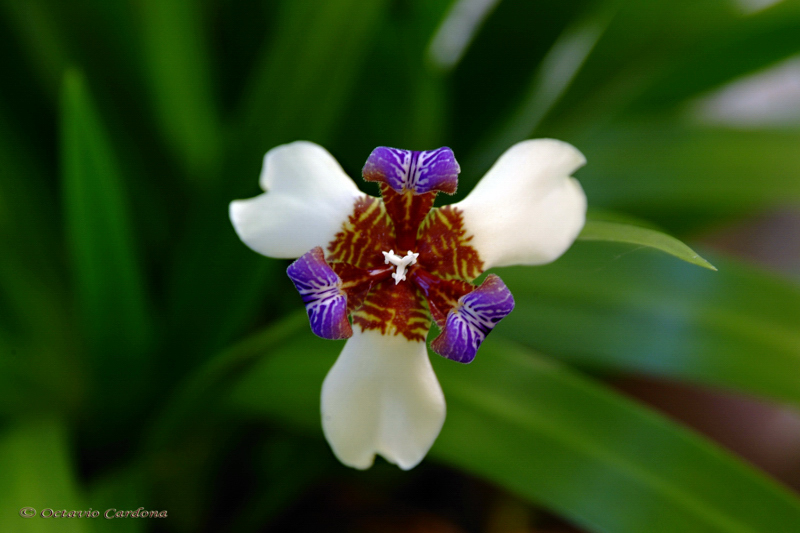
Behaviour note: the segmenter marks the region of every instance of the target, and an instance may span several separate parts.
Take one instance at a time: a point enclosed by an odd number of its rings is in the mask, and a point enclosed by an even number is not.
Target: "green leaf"
[[[60,232],[56,230],[57,223],[55,195],[48,189],[44,171],[34,152],[23,142],[18,132],[7,119],[4,112],[0,112],[0,136],[3,140],[0,147],[0,238],[5,253],[18,253],[28,266],[54,285],[59,276],[55,271],[57,266],[56,249],[61,237]]]
[[[693,264],[716,271],[716,268],[679,240],[658,231],[633,225],[594,220],[588,220],[578,237],[578,240],[615,242],[633,244],[656,249],[662,251]]]
[[[56,413],[74,412],[85,398],[87,379],[85,362],[80,359],[81,318],[68,291],[64,249],[64,220],[56,170],[52,156],[51,142],[42,142],[42,133],[52,130],[52,109],[31,86],[23,81],[14,85],[19,97],[8,99],[6,107],[0,111],[0,209],[0,249],[4,250],[0,268],[0,316],[2,344],[0,351],[0,409],[5,413],[39,412]],[[40,3],[35,0],[28,5],[17,6],[21,14],[39,19],[31,20],[34,28],[44,25],[57,14],[50,10],[42,10]],[[48,117],[43,130],[38,114],[30,108],[38,109]],[[45,30],[24,27],[21,32]],[[57,94],[59,82],[52,88]]]
[[[78,488],[70,459],[70,452],[64,428],[59,422],[39,421],[16,424],[5,428],[0,435],[0,492],[3,496],[4,513],[0,513],[0,530],[18,533],[58,532],[87,533],[86,520],[78,518],[41,518],[41,512],[47,510],[87,511],[90,507],[85,505]],[[19,513],[23,507],[33,508],[37,516],[22,518]]]
[[[799,51],[800,45],[794,37],[800,10],[796,1],[785,2],[755,15],[741,16],[728,0],[709,0],[702,2],[651,0],[640,2],[619,2],[607,0],[596,4],[597,9],[573,16],[573,20],[538,66],[527,90],[514,99],[519,101],[506,112],[500,129],[479,124],[479,131],[488,131],[465,165],[465,184],[481,175],[507,147],[531,134],[568,140],[587,155],[590,167],[596,159],[585,139],[596,135],[603,145],[614,142],[607,138],[609,125],[647,117],[646,130],[636,141],[646,142],[666,126],[655,126],[650,116],[654,113],[675,115],[685,110],[678,105],[690,98],[750,72],[766,67]],[[627,159],[616,153],[612,156],[616,168],[603,171],[616,182],[615,170],[626,167]],[[759,158],[756,147],[744,151],[730,150],[733,159],[752,154]],[[556,61],[562,47],[572,53],[566,61]],[[673,147],[668,142],[660,145],[666,153]],[[511,28],[502,30],[510,33],[515,29],[514,21],[510,21]],[[697,178],[701,187],[708,175]],[[665,186],[672,186],[670,175]],[[520,57],[508,60],[521,62]]]
[[[59,26],[56,16],[53,12],[52,6],[48,6],[46,2],[35,0],[22,3],[11,0],[3,0],[1,4],[5,14],[12,22],[12,26],[17,33],[17,37],[23,45],[21,48],[32,67],[39,83],[49,96],[55,97],[60,82],[64,72],[64,68],[74,59],[74,53],[68,39],[65,34],[65,28]]]
[[[184,429],[183,421],[189,419],[199,411],[212,408],[207,402],[216,402],[215,396],[233,381],[239,381],[241,375],[276,348],[282,346],[307,324],[307,319],[304,314],[297,314],[274,324],[260,333],[216,355],[197,369],[176,389],[152,426],[145,440],[145,448],[151,452],[157,451],[176,439],[178,433]]]
[[[246,154],[262,154],[277,144],[302,139],[324,142],[330,135],[369,49],[369,44],[377,29],[388,2],[381,0],[366,3],[355,0],[315,0],[300,2],[283,2],[278,17],[276,33],[269,47],[265,48],[245,91],[239,111],[239,130],[235,144]]]
[[[232,385],[228,403],[241,412],[270,416],[292,428],[319,433],[321,429],[319,417],[319,399],[322,381],[345,343],[337,341],[329,341],[316,337],[307,329],[307,324],[298,321],[291,332],[278,343],[269,342],[259,343],[253,338],[237,345],[230,352],[243,352],[260,353],[261,358],[257,365]],[[265,336],[270,328],[260,335]],[[294,359],[296,364],[289,363]]]
[[[797,38],[797,29],[800,22],[800,3],[795,0],[785,0],[756,14],[740,18],[714,35],[708,34],[701,45],[678,57],[674,64],[662,69],[647,89],[632,105],[632,111],[656,111],[674,106],[687,99],[710,90],[728,81],[766,67],[800,52],[800,43]]]
[[[12,344],[21,347],[25,345],[26,357],[36,353],[36,362],[28,361],[39,368],[50,368],[59,361],[64,362],[63,348],[70,344],[65,334],[71,329],[70,310],[67,304],[65,280],[60,270],[62,263],[60,243],[62,239],[55,195],[48,185],[46,175],[36,154],[7,119],[5,112],[0,111],[0,178],[0,247],[3,251],[3,258],[0,262],[0,323],[5,331],[1,336],[16,337]],[[0,381],[16,382],[18,386],[23,381],[20,370],[27,367],[16,360],[15,350],[0,350]],[[0,386],[4,392],[2,404],[8,392],[16,387],[9,383]]]
[[[239,116],[229,141],[225,177],[214,192],[195,204],[185,226],[191,229],[178,251],[170,285],[170,329],[175,348],[198,354],[209,354],[224,346],[236,331],[240,331],[268,294],[264,286],[282,270],[280,264],[253,253],[237,237],[228,219],[228,205],[231,200],[258,195],[258,176],[264,153],[279,143],[305,138],[326,144],[360,70],[386,4],[385,0],[366,3],[355,0],[283,2],[275,33],[263,52],[241,103]]]
[[[516,307],[498,326],[495,333],[519,341],[570,363],[600,370],[654,375],[731,389],[800,405],[800,286],[720,257],[713,260],[720,270],[713,273],[662,255],[620,244],[580,242],[551,266],[503,268],[498,272],[515,297]]]
[[[90,353],[95,357],[98,367],[114,373],[124,367],[127,377],[131,378],[144,370],[141,359],[151,340],[151,324],[148,317],[144,285],[134,249],[133,230],[130,225],[124,184],[108,139],[80,74],[70,70],[65,77],[62,94],[61,139],[62,175],[65,221],[72,268],[82,327]],[[108,354],[114,354],[114,364],[108,364]],[[125,381],[133,386],[134,378]],[[120,388],[116,382],[108,387]]]
[[[431,452],[432,456],[491,480],[554,511],[592,531],[623,533],[692,531],[735,532],[789,531],[800,519],[800,502],[781,486],[708,441],[606,387],[514,345],[490,338],[473,364],[465,368],[432,356],[448,402],[448,417],[440,437]]]
[[[640,2],[625,2],[562,100],[543,126],[547,136],[568,139],[580,130],[591,130],[612,120],[674,109],[676,104],[696,94],[753,71],[770,65],[797,52],[800,48],[793,31],[798,17],[797,1],[787,1],[755,15],[743,16],[728,0],[683,1],[648,0]]]
[[[800,135],[794,131],[735,131],[721,128],[685,127],[649,122],[607,128],[573,141],[586,156],[589,163],[577,175],[593,206],[617,209],[661,222],[668,227],[691,225],[698,219],[719,217],[786,203],[800,198]]]
[[[600,384],[493,335],[482,347],[479,357],[469,366],[456,364],[431,354],[448,403],[448,418],[430,456],[493,481],[593,531],[623,533],[692,531],[739,532],[781,531],[800,521],[800,504],[785,489],[706,440]],[[304,327],[278,345],[271,342],[263,345],[264,358],[234,389],[228,403],[236,409],[273,418],[299,429],[319,434],[319,394],[323,379],[343,344],[317,339]],[[256,349],[250,341],[247,350]]]
[[[64,74],[71,65],[80,65],[84,71],[93,73],[93,79],[103,78],[102,90],[107,89],[117,96],[141,93],[141,64],[138,56],[141,45],[135,37],[139,29],[131,23],[139,6],[129,2],[106,2],[102,0],[76,0],[70,4],[49,0],[29,0],[23,3],[12,0],[0,0],[0,10],[8,20],[9,28],[19,42],[8,45],[34,73],[36,80],[27,80],[28,72],[23,71],[19,80],[13,71],[6,74],[15,78],[16,91],[23,87],[28,91],[21,94],[15,106],[30,106],[29,114],[44,109],[49,117],[57,103]],[[138,109],[138,99],[122,96],[127,107],[134,110],[134,119],[142,119]],[[39,85],[34,92],[29,91],[31,81]],[[46,96],[45,101],[41,101],[40,96]],[[127,127],[138,127],[127,123]]]
[[[18,416],[24,413],[69,413],[80,405],[86,384],[85,369],[74,350],[75,341],[74,324],[64,291],[49,285],[24,259],[29,259],[20,254],[8,253],[0,263],[0,413],[9,416]],[[63,379],[68,374],[71,379]]]
[[[324,479],[334,474],[338,464],[333,457],[319,453],[319,443],[317,439],[279,434],[271,435],[260,451],[252,472],[260,479],[256,497],[244,511],[231,517],[231,524],[227,530],[239,532],[262,531],[265,524],[279,516],[296,499],[300,498]]]
[[[166,2],[159,0],[143,0],[139,5],[141,16],[143,42],[154,104],[165,137],[192,178],[206,180],[216,176],[221,153],[220,138],[221,127],[213,97],[211,69],[207,47],[204,37],[202,3],[194,0],[174,0]]]
[[[442,19],[444,12],[453,3],[446,0],[412,0],[402,5],[390,4],[388,16],[382,17],[370,43],[366,62],[369,67],[362,69],[355,87],[370,87],[369,91],[352,91],[347,100],[348,104],[343,114],[349,118],[338,126],[342,134],[332,136],[331,142],[327,147],[358,182],[358,171],[377,142],[392,146],[417,147],[430,147],[443,145],[449,117],[451,92],[448,79],[440,72],[436,72],[425,58],[428,39]],[[358,128],[352,128],[349,124],[358,124]],[[378,78],[382,83],[373,83]]]
[[[153,520],[130,519],[108,520],[103,517],[107,509],[128,510],[134,511],[143,506],[149,511],[155,510],[162,511],[162,507],[157,509],[152,506],[153,497],[147,497],[144,489],[145,483],[144,478],[146,467],[138,465],[125,470],[116,470],[93,482],[87,491],[87,499],[95,508],[101,512],[101,518],[95,519],[88,522],[88,531],[95,533],[141,533],[147,529],[147,525],[152,524]]]
[[[497,157],[510,146],[531,136],[543,120],[566,92],[610,24],[618,8],[618,2],[603,3],[574,20],[559,36],[542,60],[530,81],[521,102],[502,126],[491,132],[489,138],[481,144],[486,146],[472,158],[467,166],[474,169],[488,169]]]

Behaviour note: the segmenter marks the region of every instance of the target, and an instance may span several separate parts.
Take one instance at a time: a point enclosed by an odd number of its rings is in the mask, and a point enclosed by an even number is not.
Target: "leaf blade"
[[[703,438],[602,385],[509,342],[493,337],[482,346],[480,357],[471,365],[456,365],[432,354],[433,362],[448,402],[448,417],[443,431],[431,452],[431,456],[499,484],[594,531],[636,532],[709,531],[748,532],[780,530],[800,518],[800,505],[786,490]],[[225,404],[236,410],[265,416],[305,432],[320,433],[319,396],[322,379],[341,348],[341,343],[318,340],[303,327],[279,345],[263,346],[268,355],[233,388]],[[246,350],[256,348],[250,341]]]
[[[580,173],[579,178],[593,205],[646,215],[648,219],[663,218],[671,213],[700,212],[713,216],[741,212],[772,205],[781,205],[800,198],[800,158],[796,149],[799,137],[796,131],[736,131],[722,128],[681,126],[665,124],[655,128],[651,122],[607,127],[601,135],[594,134],[575,141],[590,162]]]
[[[632,244],[649,247],[666,253],[690,263],[715,271],[718,269],[681,241],[664,233],[651,229],[628,224],[594,220],[588,220],[578,237],[578,240],[591,241],[602,241]]]
[[[478,473],[554,510],[591,530],[623,532],[720,531],[738,532],[786,529],[799,518],[800,504],[786,490],[706,440],[604,386],[559,365],[554,365],[535,354],[501,341],[482,347],[481,370],[454,368],[434,359],[450,408],[448,421],[431,454]],[[526,480],[520,479],[519,471],[527,472]]]
[[[517,307],[496,329],[497,333],[572,364],[601,371],[652,375],[734,390],[800,406],[800,288],[782,279],[723,258],[714,258],[721,271],[713,273],[656,253],[630,253],[630,246],[588,242],[580,242],[554,264],[535,268],[504,268],[499,274],[515,296]]]
[[[227,144],[225,175],[234,178],[219,181],[213,192],[200,199],[190,212],[186,226],[192,228],[177,252],[171,275],[169,321],[173,346],[208,355],[225,345],[262,303],[267,282],[280,276],[280,264],[253,253],[237,237],[228,218],[228,205],[231,200],[257,195],[259,168],[265,152],[279,143],[307,139],[325,144],[332,135],[336,117],[342,110],[364,61],[370,40],[385,10],[385,0],[365,4],[354,0],[337,0],[322,2],[283,2],[274,39],[264,49],[252,75]],[[290,286],[285,278],[278,291]]]
[[[202,181],[214,178],[219,166],[221,153],[220,136],[221,125],[213,95],[211,69],[208,50],[203,35],[201,3],[190,0],[176,0],[168,3],[155,0],[145,0],[139,4],[142,21],[142,35],[149,81],[154,106],[163,134],[191,178]]]
[[[67,71],[62,90],[61,140],[62,176],[65,223],[80,324],[87,349],[97,368],[111,373],[124,366],[131,378],[144,371],[143,360],[152,340],[152,324],[150,320],[144,281],[136,255],[133,232],[125,199],[125,187],[112,147],[87,90],[83,77],[77,71]],[[120,390],[118,384],[102,380],[109,392]],[[136,380],[126,380],[126,389],[133,394]],[[116,353],[115,364],[109,365],[107,359],[109,353]],[[121,399],[124,395],[111,394]]]
[[[7,511],[0,516],[0,527],[4,531],[16,531],[22,533],[34,533],[54,531],[51,522],[40,516],[45,509],[75,511],[85,511],[89,507],[84,505],[70,460],[66,432],[62,424],[54,421],[34,421],[6,427],[0,437],[0,488]],[[89,531],[84,520],[57,519],[58,523],[57,530],[72,533],[85,533]],[[18,514],[23,507],[33,507],[35,515],[30,518],[23,518]]]

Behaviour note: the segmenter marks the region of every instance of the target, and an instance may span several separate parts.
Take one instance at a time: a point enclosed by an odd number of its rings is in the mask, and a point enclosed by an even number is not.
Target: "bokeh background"
[[[318,0],[1,0],[0,10],[0,532],[121,532],[314,531],[399,532],[790,532],[800,528],[800,209],[800,2],[793,0]],[[337,464],[321,435],[318,407],[320,384],[342,345],[313,337],[282,262],[258,256],[239,242],[228,220],[228,202],[255,195],[263,153],[278,144],[304,138],[325,145],[355,179],[370,151],[379,144],[417,150],[449,145],[461,164],[459,200],[509,145],[529,137],[554,137],[570,142],[587,155],[588,165],[576,173],[589,198],[591,228],[564,257],[547,267],[499,269],[518,306],[485,343],[474,364],[463,366],[431,356],[448,402],[448,421],[426,461],[406,473],[380,460],[366,473]],[[61,510],[167,510],[168,518],[21,518],[21,507]],[[718,268],[717,273],[680,259],[700,261],[667,235],[681,239]]]

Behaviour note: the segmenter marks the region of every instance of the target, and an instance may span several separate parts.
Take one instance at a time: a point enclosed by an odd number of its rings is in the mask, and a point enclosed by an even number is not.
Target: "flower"
[[[450,148],[419,152],[380,147],[371,153],[362,172],[365,180],[379,183],[382,200],[363,194],[324,148],[303,140],[274,148],[266,154],[259,184],[266,193],[230,204],[230,218],[240,239],[257,253],[276,258],[299,258],[286,270],[305,303],[312,331],[322,338],[348,340],[322,385],[321,408],[323,431],[336,457],[345,464],[362,470],[371,466],[377,453],[406,470],[419,463],[437,438],[445,419],[445,400],[427,354],[426,339],[432,319],[442,331],[431,343],[432,350],[451,360],[469,364],[489,332],[515,307],[511,293],[499,277],[490,273],[477,288],[471,282],[489,268],[518,264],[533,265],[550,262],[560,256],[576,238],[585,221],[586,198],[572,173],[586,162],[582,154],[571,145],[554,139],[526,140],[508,149],[462,202],[433,209],[436,193],[454,194],[460,169]]]

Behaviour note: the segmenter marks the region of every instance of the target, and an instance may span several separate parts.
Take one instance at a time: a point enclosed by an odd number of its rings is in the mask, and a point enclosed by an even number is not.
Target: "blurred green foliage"
[[[695,100],[739,77],[800,53],[800,1],[788,0],[751,14],[730,0],[501,1],[486,15],[459,63],[437,66],[428,48],[452,5],[446,0],[317,0],[244,2],[240,0],[0,0],[0,68],[0,371],[0,531],[259,531],[285,524],[287,513],[320,487],[347,486],[394,495],[397,487],[419,487],[458,472],[443,493],[473,475],[591,532],[791,532],[800,522],[798,496],[712,442],[616,391],[604,377],[639,373],[741,392],[796,407],[800,404],[800,288],[795,281],[718,254],[711,259],[718,272],[682,242],[711,228],[779,205],[796,207],[800,198],[800,125],[743,130],[700,122],[690,111]],[[580,242],[552,266],[502,270],[518,306],[485,344],[476,362],[466,368],[432,356],[448,402],[448,420],[425,465],[407,474],[378,465],[366,473],[350,472],[333,460],[319,428],[319,388],[341,345],[311,335],[282,262],[255,255],[238,240],[227,218],[229,201],[255,195],[262,154],[277,144],[304,138],[325,145],[354,178],[375,145],[422,149],[448,144],[462,163],[460,199],[507,146],[525,138],[545,135],[571,142],[587,156],[588,166],[577,173],[594,210]],[[20,518],[21,508],[168,509],[169,519],[108,521]],[[464,517],[466,531],[484,531]]]

